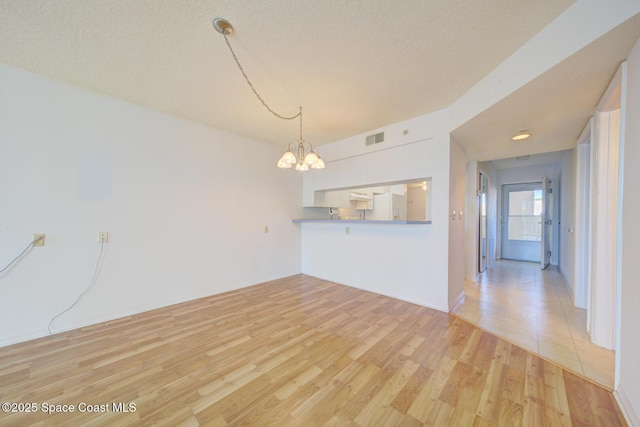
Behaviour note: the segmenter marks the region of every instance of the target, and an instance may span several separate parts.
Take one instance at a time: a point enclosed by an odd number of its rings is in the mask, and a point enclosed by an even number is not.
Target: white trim
[[[611,80],[605,92],[601,98],[596,109],[599,111],[609,111],[617,109],[620,107],[622,92],[621,94],[622,86],[621,88],[622,76],[622,69],[625,68],[625,75],[626,73],[626,62],[623,62],[618,68],[615,74]]]
[[[489,245],[489,176],[478,168],[476,175],[476,216],[475,220],[476,224],[476,242],[475,246],[476,270],[476,277],[485,272],[489,267],[490,250]],[[485,189],[485,245],[485,268],[481,271],[481,265],[480,256],[481,252],[480,248],[481,242],[481,232],[482,228],[481,224],[482,204],[482,181],[483,177],[486,182]]]
[[[621,279],[622,275],[622,243],[624,238],[623,231],[623,207],[624,185],[624,155],[626,122],[627,78],[627,62],[625,61],[620,66],[620,120],[618,158],[618,183],[617,224],[616,234],[617,236],[616,257],[616,289],[614,312],[615,316],[614,320],[615,346],[615,363],[614,388],[619,385],[620,375],[620,366],[621,330],[622,283]]]
[[[619,190],[620,171],[621,121],[621,83],[623,64],[618,69],[599,104],[595,115],[596,129],[592,144],[592,179],[594,183],[591,189],[593,214],[591,221],[592,228],[591,279],[590,286],[589,323],[588,327],[592,342],[599,346],[614,350],[617,342],[617,330],[619,283],[619,259],[620,238],[619,240],[621,210],[619,208],[622,201]]]
[[[590,225],[591,211],[591,146],[592,135],[594,135],[594,120],[592,116],[580,135],[576,149],[576,187],[577,187],[575,204],[576,208],[574,250],[576,255],[574,264],[575,268],[575,289],[573,293],[573,302],[576,307],[586,309],[589,305],[589,289],[590,277],[591,229]]]
[[[613,393],[615,399],[625,420],[630,427],[640,427],[640,417],[635,411],[632,403],[622,388],[617,388]]]

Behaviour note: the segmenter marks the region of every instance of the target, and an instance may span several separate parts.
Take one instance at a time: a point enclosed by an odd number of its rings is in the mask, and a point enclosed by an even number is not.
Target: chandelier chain
[[[284,116],[279,114],[272,109],[263,99],[258,93],[246,74],[235,53],[228,39],[227,35],[223,33],[224,38],[227,45],[231,53],[233,58],[246,81],[252,90],[254,94],[262,104],[270,113],[279,118],[285,120],[292,120],[300,116],[300,136],[302,139],[302,107],[296,115],[290,116]]]

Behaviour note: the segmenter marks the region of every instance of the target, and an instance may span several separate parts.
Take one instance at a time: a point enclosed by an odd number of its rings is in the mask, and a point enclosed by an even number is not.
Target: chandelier
[[[306,171],[310,168],[315,169],[325,169],[325,163],[311,144],[307,143],[305,148],[305,143],[302,134],[302,107],[299,108],[299,112],[292,116],[283,116],[274,111],[264,100],[258,93],[246,74],[235,53],[229,42],[228,36],[232,33],[233,29],[232,25],[226,20],[222,18],[215,18],[213,21],[213,26],[218,32],[222,34],[233,58],[237,66],[256,97],[269,112],[276,117],[285,120],[291,120],[299,118],[299,138],[296,145],[291,143],[284,154],[277,163],[277,168],[288,169],[294,167],[298,171]]]

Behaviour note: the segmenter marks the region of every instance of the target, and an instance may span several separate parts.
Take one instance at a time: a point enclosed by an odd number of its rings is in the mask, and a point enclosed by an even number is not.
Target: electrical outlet
[[[33,246],[44,246],[45,244],[45,234],[35,234],[34,232],[33,237],[33,242],[34,240]]]
[[[350,234],[350,229],[351,228],[347,227],[345,229],[345,234],[348,235]]]
[[[101,243],[108,243],[109,239],[108,232],[99,232],[98,235],[98,242]]]

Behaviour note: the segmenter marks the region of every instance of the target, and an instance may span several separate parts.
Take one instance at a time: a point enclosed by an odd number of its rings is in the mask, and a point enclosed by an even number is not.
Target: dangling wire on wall
[[[27,245],[23,251],[12,260],[1,270],[0,269],[0,274],[4,273],[7,270],[17,261],[30,249],[39,241],[43,238],[42,237],[38,237],[33,240]]]
[[[75,307],[80,300],[95,284],[99,275],[101,269],[105,244],[102,241],[101,244],[100,251],[96,263],[93,275],[90,281],[88,286],[77,298],[68,308],[54,316],[49,322],[48,327],[49,335],[53,335],[52,326],[54,321],[61,316]]]

